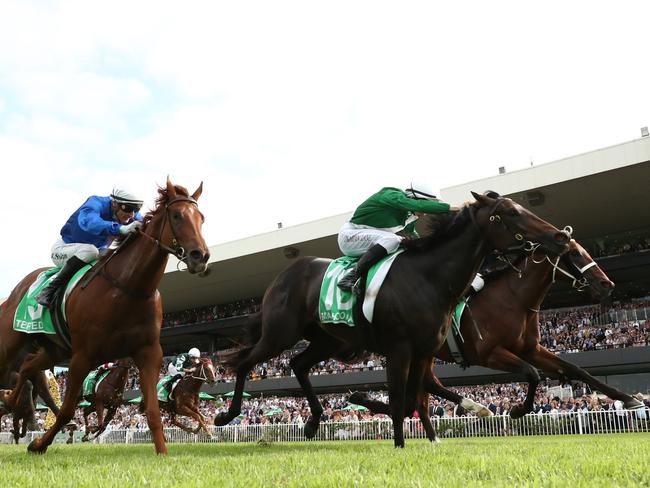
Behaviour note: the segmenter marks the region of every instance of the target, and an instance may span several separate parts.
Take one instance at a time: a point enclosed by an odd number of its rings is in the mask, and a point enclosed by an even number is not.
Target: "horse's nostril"
[[[615,284],[613,282],[606,280],[602,280],[601,283],[604,288],[613,289],[615,288]]]
[[[554,237],[555,237],[555,241],[561,244],[567,244],[570,242],[571,236],[565,231],[561,231],[557,233],[556,233]]]
[[[194,261],[202,262],[203,260],[203,254],[200,250],[196,249],[194,250],[192,250],[189,254],[191,259]]]

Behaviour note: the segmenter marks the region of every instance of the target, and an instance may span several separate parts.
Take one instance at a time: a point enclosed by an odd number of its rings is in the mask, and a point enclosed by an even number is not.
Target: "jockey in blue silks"
[[[42,290],[36,298],[37,302],[46,306],[51,306],[57,288],[65,285],[77,271],[87,264],[98,259],[100,250],[106,249],[112,240],[112,236],[124,235],[137,231],[141,226],[142,215],[138,212],[144,202],[130,191],[122,188],[115,188],[110,196],[91,196],[71,215],[60,231],[61,236],[53,245],[51,251],[51,257],[55,265],[62,268],[46,288]]]

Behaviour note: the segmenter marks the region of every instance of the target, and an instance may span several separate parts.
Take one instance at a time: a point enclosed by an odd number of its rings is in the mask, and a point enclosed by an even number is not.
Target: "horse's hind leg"
[[[36,393],[40,396],[44,403],[53,412],[55,416],[59,416],[59,406],[55,402],[49,390],[49,386],[48,381],[44,372],[40,371],[41,372],[36,373],[32,379],[34,385],[34,389]]]
[[[318,429],[323,410],[322,406],[314,392],[313,387],[309,379],[309,371],[313,366],[321,361],[333,357],[341,346],[340,341],[322,332],[318,337],[312,337],[310,343],[306,349],[292,358],[290,361],[290,365],[295,374],[297,379],[310,406],[311,414],[304,426],[304,432],[306,437],[310,439],[314,437]]]
[[[38,373],[53,366],[56,361],[49,351],[42,347],[35,353],[28,354],[25,358],[18,373],[18,378],[16,384],[11,393],[5,402],[8,405],[14,407],[18,405],[20,392],[27,381],[31,378],[37,376]]]
[[[29,444],[28,451],[38,453],[44,453],[53,441],[56,435],[73,417],[79,395],[82,385],[84,379],[91,369],[88,357],[79,353],[77,353],[72,356],[70,363],[64,401],[59,416],[57,416],[54,425],[41,437],[36,439]]]
[[[106,429],[108,425],[112,420],[116,412],[116,407],[110,405],[107,409],[106,415],[103,419],[102,423],[98,424],[98,428],[93,438],[94,439],[98,438]],[[103,404],[102,407],[103,410]]]

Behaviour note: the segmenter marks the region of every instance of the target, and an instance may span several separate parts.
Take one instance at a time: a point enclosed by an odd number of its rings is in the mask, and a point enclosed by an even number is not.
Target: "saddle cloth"
[[[174,400],[173,393],[176,387],[180,381],[180,378],[173,382],[171,382],[172,376],[168,375],[160,379],[157,384],[157,397],[160,402],[168,402]]]
[[[321,323],[341,323],[354,327],[353,311],[357,298],[350,290],[342,290],[336,285],[349,268],[355,265],[359,258],[344,256],[331,262],[326,271],[321,286],[319,305],[319,314]],[[371,268],[368,273],[364,300],[362,308],[364,316],[372,324],[376,299],[380,289],[396,257],[403,252],[403,248],[382,259]]]
[[[13,329],[17,331],[29,334],[37,333],[52,334],[57,334],[52,319],[50,310],[37,302],[35,298],[41,290],[47,286],[54,277],[60,270],[60,268],[52,268],[40,273],[36,279],[28,289],[15,311],[13,325]],[[68,284],[61,307],[62,312],[65,317],[65,303],[70,293],[83,275],[91,268],[90,264],[80,269],[73,277]]]
[[[91,396],[96,393],[97,389],[102,381],[107,377],[110,372],[109,370],[105,370],[100,373],[98,370],[92,370],[84,380],[82,392],[83,392],[83,398]]]

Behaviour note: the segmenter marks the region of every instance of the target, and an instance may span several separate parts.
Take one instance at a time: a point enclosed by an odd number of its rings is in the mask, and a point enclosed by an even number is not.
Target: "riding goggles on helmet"
[[[130,213],[134,213],[139,211],[142,205],[141,204],[131,203],[126,203],[117,201],[118,206],[123,212]]]

